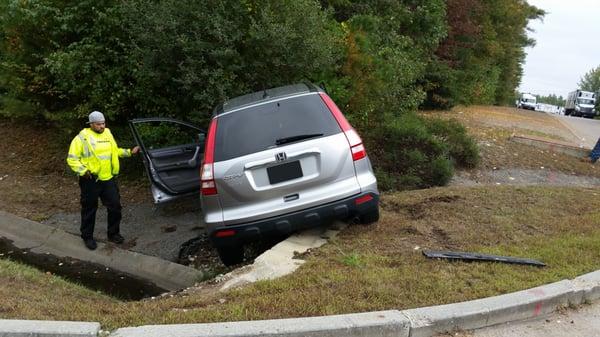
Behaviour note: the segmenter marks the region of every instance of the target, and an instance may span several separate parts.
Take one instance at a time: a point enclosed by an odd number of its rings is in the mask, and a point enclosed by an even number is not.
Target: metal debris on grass
[[[440,251],[427,250],[423,250],[424,255],[429,258],[440,258],[454,260],[475,261],[499,262],[513,264],[530,265],[540,267],[546,266],[546,264],[537,260],[525,258],[519,258],[503,256],[485,254],[466,252]]]

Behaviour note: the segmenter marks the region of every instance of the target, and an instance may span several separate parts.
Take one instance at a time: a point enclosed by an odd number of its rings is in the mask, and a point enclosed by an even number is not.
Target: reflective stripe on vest
[[[89,158],[91,155],[92,157],[92,152],[89,148],[88,142],[86,140],[84,136],[80,133],[78,136],[82,144],[83,148],[83,157],[85,158]],[[88,138],[90,138],[89,136]]]

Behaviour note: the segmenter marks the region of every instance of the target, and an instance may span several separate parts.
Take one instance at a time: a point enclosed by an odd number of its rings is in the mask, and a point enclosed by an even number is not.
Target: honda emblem
[[[282,153],[277,153],[275,156],[277,162],[279,162],[283,161],[287,159],[287,156],[285,152],[280,152]]]

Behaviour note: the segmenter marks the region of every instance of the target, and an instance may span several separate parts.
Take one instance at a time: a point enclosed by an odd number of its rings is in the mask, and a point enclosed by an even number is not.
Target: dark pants
[[[600,137],[597,142],[591,152],[590,152],[589,156],[592,162],[595,163],[600,157]]]
[[[96,178],[87,179],[80,176],[79,183],[81,190],[81,225],[80,229],[82,239],[88,239],[93,238],[96,217],[96,213],[98,206],[98,198],[100,198],[103,204],[107,209],[108,215],[107,219],[108,223],[107,233],[108,237],[119,234],[120,230],[120,221],[122,217],[119,190],[116,182],[114,178],[107,181],[96,181]]]

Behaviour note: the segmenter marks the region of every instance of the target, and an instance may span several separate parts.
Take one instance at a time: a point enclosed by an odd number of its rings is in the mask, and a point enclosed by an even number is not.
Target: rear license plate
[[[302,177],[303,175],[299,160],[267,168],[267,172],[270,184],[275,184],[286,181]]]

